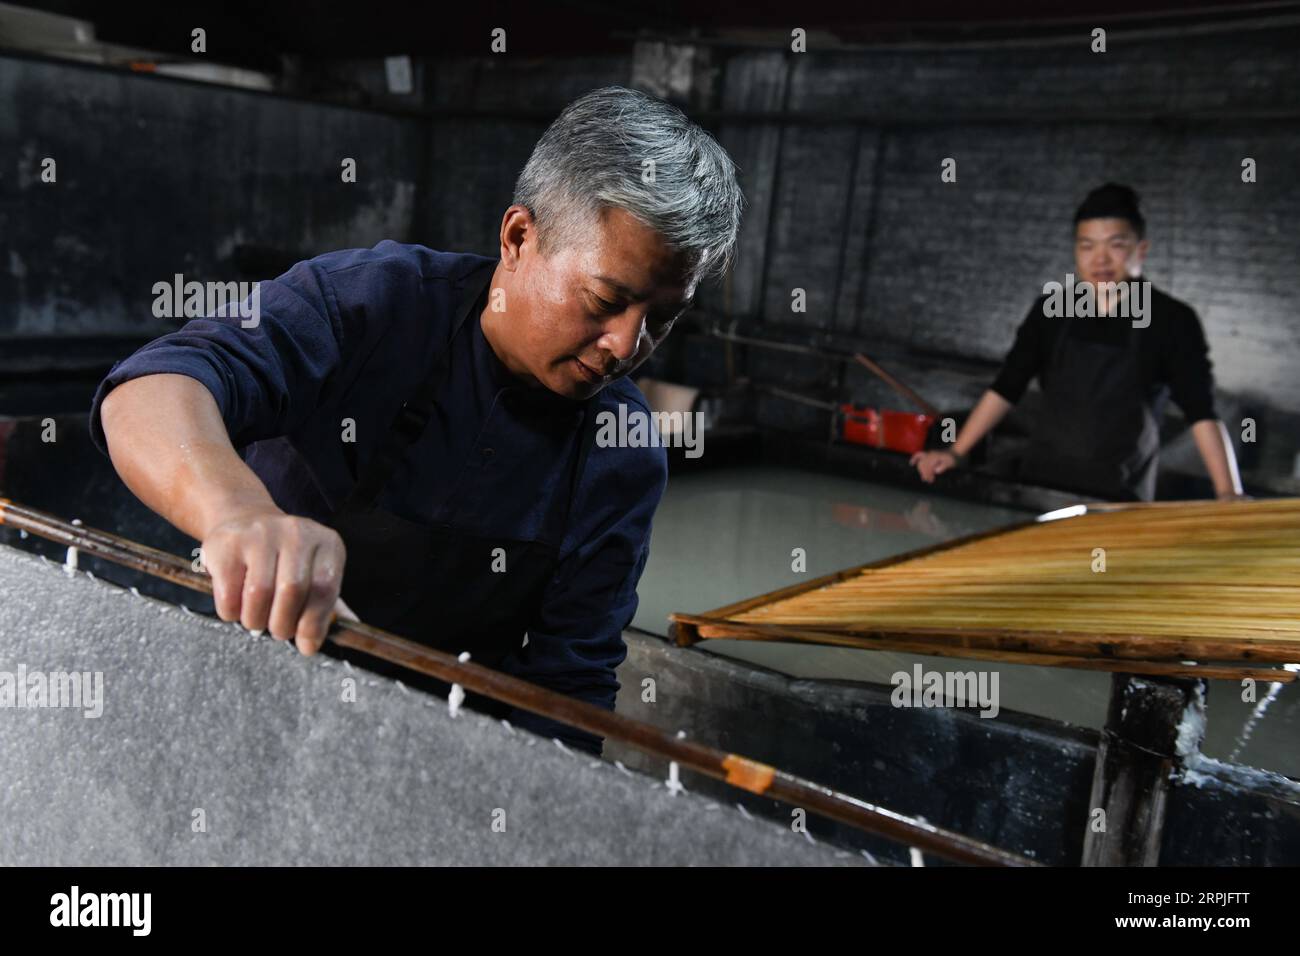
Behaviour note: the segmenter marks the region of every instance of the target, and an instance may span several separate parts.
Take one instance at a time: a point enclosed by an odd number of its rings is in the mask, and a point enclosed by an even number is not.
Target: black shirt
[[[1049,385],[1042,377],[1062,332],[1068,325],[1069,337],[1120,345],[1128,333],[1137,337],[1139,367],[1149,394],[1159,396],[1155,411],[1158,419],[1165,394],[1170,394],[1183,413],[1189,425],[1203,419],[1215,419],[1212,367],[1204,332],[1197,314],[1190,306],[1152,287],[1149,304],[1150,324],[1144,328],[1132,328],[1132,317],[1068,318],[1042,314],[1047,295],[1039,296],[1017,331],[1016,338],[991,389],[1011,403],[1018,402],[1032,378],[1040,375],[1040,387]]]

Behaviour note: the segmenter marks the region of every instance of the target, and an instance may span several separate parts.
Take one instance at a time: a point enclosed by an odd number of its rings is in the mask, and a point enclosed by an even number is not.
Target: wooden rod
[[[1050,666],[1122,673],[1232,680],[1247,678],[1283,683],[1295,682],[1298,674],[1284,669],[1111,658],[1091,658],[1068,655],[1008,650],[951,643],[939,644],[908,637],[889,635],[867,638],[858,635],[712,619],[704,616],[676,613],[670,616],[674,622],[691,626],[699,639],[729,639],[814,644],[999,662],[1036,666]]]
[[[896,392],[905,398],[911,401],[923,410],[925,414],[937,419],[940,415],[939,410],[904,383],[897,379],[867,356],[859,352],[854,354],[855,361],[867,368],[879,377]]]
[[[805,780],[761,762],[668,734],[653,726],[450,655],[362,623],[343,620],[332,614],[328,639],[341,647],[351,648],[565,724],[623,743],[750,792],[805,808],[829,818],[957,862],[999,866],[1040,866],[1035,861]],[[182,559],[106,532],[66,522],[56,516],[0,498],[0,523],[22,530],[206,594],[212,594],[211,578]]]
[[[1247,664],[1294,663],[1300,660],[1300,642],[1265,639],[1235,639],[1230,643],[1122,633],[1104,635],[1001,628],[945,627],[874,626],[864,621],[855,624],[769,622],[743,619],[725,619],[675,612],[669,619],[696,629],[699,637],[706,637],[704,626],[726,627],[736,632],[783,634],[785,638],[860,647],[883,647],[885,642],[916,641],[934,649],[935,654],[953,656],[972,649],[1117,661],[1169,661],[1199,660]]]

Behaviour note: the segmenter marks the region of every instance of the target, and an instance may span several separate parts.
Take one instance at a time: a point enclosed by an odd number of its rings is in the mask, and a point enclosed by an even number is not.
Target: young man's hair
[[[539,249],[545,256],[583,241],[604,208],[619,207],[659,234],[670,247],[685,255],[698,279],[723,274],[733,261],[744,200],[736,178],[736,166],[717,141],[674,106],[642,92],[611,85],[588,93],[569,104],[538,141],[516,184],[512,203],[528,207],[537,225]]]
[[[1075,227],[1081,220],[1097,218],[1115,218],[1124,219],[1130,222],[1139,240],[1145,236],[1145,221],[1139,209],[1140,201],[1139,196],[1131,187],[1113,182],[1108,182],[1090,192],[1076,211],[1074,219]]]

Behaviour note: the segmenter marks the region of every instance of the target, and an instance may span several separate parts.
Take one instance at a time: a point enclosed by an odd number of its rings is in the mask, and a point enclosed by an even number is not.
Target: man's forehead
[[[1080,239],[1095,239],[1136,238],[1136,232],[1131,223],[1121,218],[1093,218],[1081,220],[1076,227],[1076,237]]]

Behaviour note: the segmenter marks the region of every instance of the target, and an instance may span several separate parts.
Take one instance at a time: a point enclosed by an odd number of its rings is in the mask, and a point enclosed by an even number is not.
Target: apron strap
[[[431,416],[437,389],[441,381],[441,373],[449,362],[452,344],[494,274],[495,260],[466,277],[448,345],[432,364],[427,375],[414,395],[401,405],[389,430],[340,510],[365,511],[370,509],[409,448],[423,433]]]

